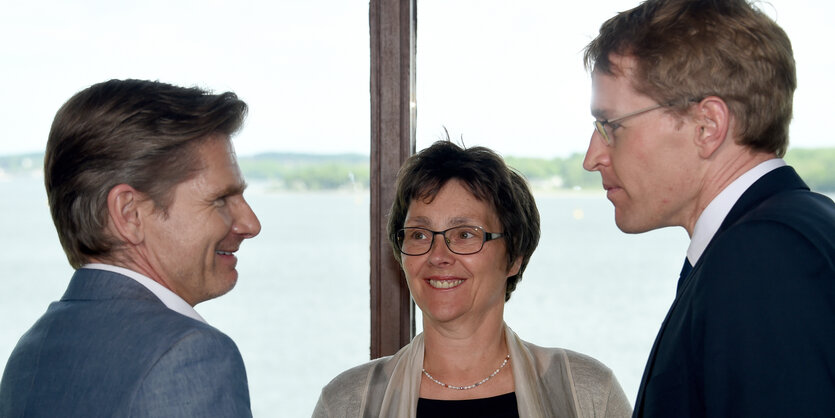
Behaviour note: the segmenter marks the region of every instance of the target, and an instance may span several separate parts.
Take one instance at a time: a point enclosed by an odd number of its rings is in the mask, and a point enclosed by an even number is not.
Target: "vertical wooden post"
[[[370,193],[371,211],[370,229],[371,263],[371,359],[392,354],[410,341],[414,334],[413,304],[400,268],[392,255],[386,229],[387,217],[395,192],[394,181],[399,167],[415,150],[415,64],[416,0],[370,0],[369,9],[371,58],[370,85],[371,107]]]

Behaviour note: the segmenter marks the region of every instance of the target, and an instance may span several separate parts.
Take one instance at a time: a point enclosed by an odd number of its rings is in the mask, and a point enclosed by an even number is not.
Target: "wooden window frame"
[[[387,216],[395,193],[395,178],[401,164],[415,152],[415,72],[416,0],[369,0],[370,56],[371,147],[370,152],[370,242],[371,334],[370,351],[372,359],[392,354],[411,341],[415,333],[414,305],[400,267],[392,255],[386,231]]]

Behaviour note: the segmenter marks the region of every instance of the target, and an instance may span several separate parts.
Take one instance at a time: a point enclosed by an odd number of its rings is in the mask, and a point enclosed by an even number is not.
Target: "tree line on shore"
[[[319,190],[355,190],[368,188],[370,179],[369,156],[359,154],[333,154],[327,155],[280,153],[266,153],[253,156],[239,156],[239,163],[246,178],[251,182],[266,182],[270,188],[278,190],[300,191]],[[583,154],[575,154],[568,157],[552,159],[505,156],[506,162],[525,176],[536,190],[598,190],[602,188],[599,174],[585,171],[582,167]],[[810,149],[790,149],[784,159],[793,166],[813,190],[835,194],[835,147]],[[43,153],[8,156],[0,156],[0,177],[36,172],[42,169]]]
[[[243,157],[238,160],[247,179],[269,181],[276,189],[293,190],[323,190],[368,188],[370,176],[368,156],[352,154],[334,155],[263,154],[253,157]],[[568,157],[552,159],[505,156],[507,164],[523,174],[536,190],[602,190],[600,175],[595,172],[589,172],[582,168],[583,154],[574,154]],[[786,161],[795,168],[813,190],[829,193],[835,193],[835,148],[818,148],[816,149],[791,149],[785,157]]]

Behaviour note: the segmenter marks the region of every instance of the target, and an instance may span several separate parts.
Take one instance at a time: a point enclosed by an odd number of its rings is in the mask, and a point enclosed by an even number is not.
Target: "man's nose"
[[[233,227],[233,231],[237,234],[242,235],[246,238],[251,238],[256,236],[260,233],[261,227],[260,222],[252,209],[246,201],[242,199],[241,205],[238,209],[239,212],[236,217]]]
[[[583,168],[588,171],[599,171],[599,166],[607,163],[608,159],[608,146],[603,142],[605,141],[601,134],[596,129],[591,136],[589,145],[583,161]]]

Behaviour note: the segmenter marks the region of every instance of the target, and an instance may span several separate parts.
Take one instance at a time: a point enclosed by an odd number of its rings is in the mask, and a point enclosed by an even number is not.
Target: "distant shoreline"
[[[338,191],[354,192],[368,189],[370,184],[370,171],[369,156],[361,154],[320,154],[264,153],[250,156],[239,156],[239,163],[246,179],[251,183],[262,182],[268,184],[271,191],[293,192]],[[582,168],[583,154],[575,154],[565,158],[535,158],[506,156],[504,161],[527,178],[533,190],[540,194],[554,194],[571,195],[602,192],[600,174],[586,171]],[[812,190],[835,194],[835,147],[825,148],[791,148],[784,158],[788,164],[794,167]],[[15,155],[0,156],[0,181],[8,181],[19,177],[42,178],[43,153],[27,153]]]

